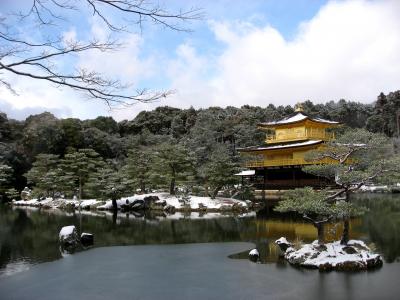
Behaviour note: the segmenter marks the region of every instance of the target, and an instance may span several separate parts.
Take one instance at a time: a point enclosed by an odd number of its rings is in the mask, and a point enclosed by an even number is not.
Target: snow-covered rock
[[[75,245],[77,243],[78,239],[76,228],[74,225],[69,225],[71,226],[66,226],[61,228],[59,235],[59,240],[62,245],[67,246]]]
[[[259,257],[259,253],[257,249],[252,249],[249,253],[249,259],[254,262],[258,261]]]
[[[373,254],[363,241],[352,240],[346,245],[341,245],[339,241],[334,242],[321,245],[316,241],[310,244],[306,244],[297,250],[292,247],[286,249],[284,257],[290,264],[310,268],[317,268],[322,271],[338,270],[341,271],[352,271],[365,270],[381,266],[383,262],[379,254]]]
[[[275,241],[275,242],[280,248],[284,253],[288,248],[292,247],[292,244],[290,242],[289,243],[285,237],[282,237]]]

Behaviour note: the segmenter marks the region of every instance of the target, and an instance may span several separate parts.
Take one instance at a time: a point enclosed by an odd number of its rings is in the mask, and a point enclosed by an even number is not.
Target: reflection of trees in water
[[[127,218],[108,218],[82,215],[82,231],[93,233],[95,237],[95,246],[131,245],[144,244],[161,244],[242,241],[242,231],[248,235],[254,225],[253,218],[239,218],[229,217],[214,219],[200,219],[158,220],[152,219],[136,218],[132,214]],[[35,211],[20,209],[13,210],[7,207],[0,207],[0,268],[4,268],[9,263],[28,258],[33,263],[55,260],[61,257],[58,247],[58,234],[62,226],[74,224],[79,230],[79,214],[69,214],[62,212],[56,213],[48,211]]]
[[[95,237],[95,246],[190,243],[245,241],[255,243],[262,257],[267,261],[275,260],[277,256],[277,250],[273,242],[281,236],[285,236],[292,241],[301,241],[308,242],[316,239],[317,234],[315,228],[301,219],[273,214],[264,218],[260,215],[246,218],[228,217],[213,219],[164,219],[158,220],[152,215],[146,215],[146,219],[129,214],[129,218],[115,218],[99,217],[82,215],[82,231],[93,233]],[[50,211],[35,211],[20,209],[13,210],[6,207],[0,207],[0,268],[4,268],[9,263],[28,258],[32,263],[54,260],[61,257],[58,247],[58,233],[62,226],[75,224],[79,230],[79,214]],[[357,202],[370,208],[370,212],[361,219],[352,220],[351,227],[351,238],[362,238],[368,236],[374,242],[387,261],[392,261],[400,256],[400,197],[394,197],[387,195],[377,195],[374,199],[362,194],[362,199],[358,199]],[[338,239],[341,232],[341,224],[335,229],[332,223],[327,229],[329,231],[327,237]]]
[[[3,216],[2,212],[1,214],[0,225],[1,229],[0,240],[0,267],[5,267],[8,261],[8,258],[14,255],[24,257],[24,249],[28,249],[33,247],[33,246],[30,240],[23,248],[20,240],[13,237],[18,236],[19,232],[23,232],[25,228],[31,224],[29,217],[27,215],[26,211],[17,211],[9,215]],[[18,253],[15,253],[14,249],[17,249]]]
[[[372,242],[374,242],[377,247],[377,252],[381,252],[387,262],[392,262],[400,257],[400,195],[392,194],[370,194],[356,200],[358,201],[356,202],[368,207],[369,211],[363,218],[363,230],[368,233]]]
[[[54,222],[54,218],[42,218],[35,212],[20,210],[11,210],[10,208],[0,207],[0,226],[1,230],[0,235],[0,268],[4,268],[9,262],[24,261],[41,262],[55,259],[59,257],[57,246],[58,232],[54,235],[52,230],[56,225],[58,221]]]

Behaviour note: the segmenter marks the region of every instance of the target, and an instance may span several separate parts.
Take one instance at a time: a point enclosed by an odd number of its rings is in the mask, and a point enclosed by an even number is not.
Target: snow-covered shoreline
[[[151,197],[156,197],[158,198],[150,208],[152,210],[164,210],[164,208],[168,207],[174,211],[180,212],[185,211],[200,212],[198,211],[207,212],[243,211],[248,211],[249,207],[248,202],[238,200],[230,198],[224,198],[218,197],[212,200],[210,197],[190,196],[190,199],[185,203],[175,196],[167,193],[151,193],[147,194],[140,194],[127,197],[123,197],[117,200],[118,209],[122,209],[138,200],[142,201],[146,198]],[[16,206],[34,207],[46,209],[79,209],[79,207],[84,210],[112,210],[112,201],[110,200],[105,201],[93,199],[88,199],[80,201],[72,199],[59,199],[47,198],[42,200],[37,199],[13,201],[11,205]]]

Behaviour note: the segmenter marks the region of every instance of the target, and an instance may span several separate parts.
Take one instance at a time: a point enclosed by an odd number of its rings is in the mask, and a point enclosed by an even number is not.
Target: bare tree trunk
[[[221,190],[222,186],[218,186],[220,187],[215,188],[212,194],[212,197],[210,198],[215,199],[218,194],[219,191]]]
[[[321,245],[324,244],[324,223],[320,222],[319,223],[315,223],[314,225],[317,229],[318,243],[319,244]]]
[[[113,210],[113,214],[114,212],[115,216],[118,210],[117,199],[117,194],[115,190],[112,193],[111,197]]]
[[[347,244],[349,240],[349,235],[350,227],[349,222],[350,224],[350,219],[349,217],[345,217],[344,220],[344,224],[342,236],[340,243],[342,245],[347,245]],[[348,190],[347,192],[346,190],[345,197],[346,197],[345,201],[348,202],[350,201],[349,194]]]
[[[344,220],[344,224],[342,236],[340,244],[343,245],[347,245],[347,244],[349,240],[349,223],[350,223],[349,218],[345,218]]]
[[[112,204],[114,213],[115,212],[117,212],[118,208],[118,206],[116,200],[117,199],[112,199]]]
[[[140,180],[140,188],[142,193],[145,193],[145,185],[144,180]]]
[[[79,200],[82,200],[82,179],[80,175],[79,178]]]
[[[170,183],[170,193],[171,195],[175,195],[175,171],[176,170],[172,169],[172,177]]]
[[[211,197],[210,192],[210,188],[207,183],[204,185],[204,197]]]

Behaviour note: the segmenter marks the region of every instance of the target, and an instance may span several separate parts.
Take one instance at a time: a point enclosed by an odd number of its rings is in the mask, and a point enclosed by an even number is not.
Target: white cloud
[[[153,74],[153,70],[156,66],[153,66],[153,61],[151,57],[140,59],[140,51],[143,41],[142,37],[136,34],[131,33],[126,35],[117,42],[123,45],[114,51],[103,52],[96,50],[83,52],[79,57],[79,67],[89,70],[94,70],[109,78],[118,78],[130,84],[136,85],[139,80],[146,78]],[[95,29],[93,34],[96,34],[99,30]]]
[[[196,106],[220,105],[219,106],[248,104],[265,106],[269,103],[279,104],[291,104],[308,99],[317,102],[323,102],[342,98],[365,102],[372,102],[380,92],[389,92],[399,89],[400,67],[400,18],[399,1],[364,1],[331,2],[324,6],[313,19],[301,24],[295,37],[288,42],[275,28],[269,26],[258,28],[247,23],[222,23],[214,22],[210,25],[217,39],[224,43],[226,47],[221,55],[213,59],[208,58],[209,65],[215,63],[215,76],[205,81],[196,74],[199,67],[197,60],[207,61],[204,57],[193,57],[181,71],[185,73],[185,80],[181,80],[176,87],[181,93],[175,97],[182,100],[182,94]],[[195,74],[192,78],[186,74]],[[203,90],[199,91],[199,85]]]
[[[300,24],[297,32],[291,40],[286,40],[279,31],[271,26],[260,27],[248,22],[234,21],[211,21],[209,27],[215,36],[215,41],[207,39],[201,34],[191,36],[192,41],[177,46],[175,54],[167,53],[160,45],[156,46],[157,57],[143,51],[146,36],[128,33],[123,36],[124,48],[120,51],[108,54],[94,51],[80,56],[76,65],[97,70],[107,76],[120,78],[124,81],[136,84],[145,79],[145,85],[151,87],[169,80],[171,89],[177,93],[163,101],[151,104],[138,104],[129,109],[108,112],[107,107],[96,102],[82,100],[79,94],[66,89],[61,92],[36,81],[12,77],[7,78],[22,96],[16,97],[0,87],[0,98],[12,104],[14,108],[33,107],[38,106],[71,111],[71,115],[86,118],[110,114],[119,120],[126,118],[130,119],[143,109],[149,110],[159,105],[183,107],[199,107],[235,105],[240,106],[245,104],[266,106],[270,103],[277,105],[293,104],[308,99],[317,102],[344,99],[368,102],[372,102],[381,91],[386,93],[400,89],[400,1],[389,1],[356,0],[352,1],[332,1],[323,6],[313,18]],[[222,45],[217,54],[212,51],[203,52],[195,47],[199,42],[210,43],[211,48]],[[106,38],[104,27],[92,22],[92,35]],[[76,39],[76,31],[73,27],[63,37]]]

